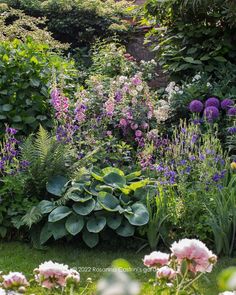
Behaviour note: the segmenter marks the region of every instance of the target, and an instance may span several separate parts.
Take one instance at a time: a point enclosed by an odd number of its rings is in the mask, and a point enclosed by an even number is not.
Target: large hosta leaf
[[[115,214],[113,215],[109,215],[111,216],[107,217],[107,223],[108,227],[109,227],[114,230],[115,230],[121,225],[122,219],[123,217],[119,214]]]
[[[60,206],[58,207],[51,212],[48,217],[48,221],[54,223],[52,222],[56,222],[64,218],[72,213],[71,209],[65,206]]]
[[[124,213],[125,217],[129,220],[130,224],[137,226],[141,226],[147,224],[149,220],[149,214],[147,208],[141,203],[136,203],[131,206],[130,206],[132,210],[131,212],[126,212]]]
[[[89,214],[94,210],[96,203],[94,199],[91,199],[87,201],[82,203],[77,203],[73,205],[73,209],[76,213],[80,215],[85,216]]]
[[[62,196],[62,195],[64,192],[65,185],[68,181],[68,179],[62,176],[55,176],[50,179],[49,180],[46,186],[48,192],[56,196]]]
[[[47,242],[52,236],[52,232],[50,224],[47,222],[46,222],[41,231],[40,236],[40,243],[41,245]]]
[[[102,173],[104,176],[111,173],[115,173],[119,175],[124,176],[124,172],[121,170],[117,168],[113,167],[107,167],[102,169]]]
[[[125,177],[116,173],[112,172],[108,174],[106,174],[103,178],[104,182],[107,184],[112,186],[116,188],[122,188],[126,185],[126,181]]]
[[[65,227],[65,223],[64,220],[60,220],[62,221],[56,222],[51,224],[50,226],[54,239],[57,240],[62,238],[66,236],[67,234],[68,236],[68,233]]]
[[[69,193],[68,192],[67,197],[70,199],[76,202],[85,202],[91,199],[92,199],[92,195],[88,195],[85,193],[84,192],[81,196],[81,194],[77,194],[76,192],[71,192],[73,193]]]
[[[76,215],[73,214],[68,217],[65,224],[66,229],[70,234],[74,236],[76,235],[83,229],[84,225],[84,220],[82,216]]]
[[[127,175],[126,176],[126,180],[129,181],[130,181],[137,178],[141,175],[141,171],[136,171]]]
[[[37,207],[38,207],[39,210],[41,214],[45,214],[50,213],[53,209],[57,208],[56,207],[53,202],[46,200],[44,200],[40,202]]]
[[[103,230],[106,224],[106,218],[101,216],[94,216],[92,217],[88,220],[88,221],[86,226],[88,231],[92,233],[98,233]]]
[[[121,236],[125,237],[129,237],[134,235],[135,230],[134,226],[133,226],[125,219],[124,218],[120,226],[116,229],[116,233]]]
[[[86,230],[84,231],[83,232],[82,237],[84,242],[85,242],[88,247],[92,248],[94,247],[98,244],[99,240],[99,235],[96,233],[91,233]]]
[[[99,192],[98,197],[98,201],[101,206],[108,211],[118,211],[120,206],[119,205],[119,201],[116,197],[109,193],[105,192]]]

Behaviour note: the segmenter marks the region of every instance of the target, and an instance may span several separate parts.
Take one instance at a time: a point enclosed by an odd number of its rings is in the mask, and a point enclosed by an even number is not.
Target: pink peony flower
[[[78,285],[80,282],[80,275],[76,270],[72,270],[71,269],[70,274],[67,275],[66,280],[66,285]]]
[[[174,242],[171,247],[172,256],[176,258],[179,264],[181,264],[183,260],[187,260],[188,264],[189,270],[195,273],[198,272],[211,272],[212,270],[213,264],[215,264],[217,260],[217,257],[207,248],[205,244],[198,240],[194,239],[183,239],[178,242]]]
[[[4,275],[2,276],[3,280],[3,284],[4,288],[9,289],[13,289],[21,287],[25,287],[29,286],[29,284],[26,278],[22,273],[18,272],[11,272],[7,275]]]
[[[36,272],[35,279],[41,286],[46,288],[49,289],[61,287],[65,287],[66,285],[66,278],[71,272],[68,267],[67,265],[51,262],[53,261],[48,261],[43,263],[36,269],[34,270],[35,274]]]
[[[156,274],[157,279],[163,279],[170,280],[176,277],[176,271],[171,268],[167,266],[164,266],[159,269],[158,270]]]
[[[144,260],[144,265],[148,267],[158,267],[163,266],[168,264],[169,260],[169,254],[164,253],[159,251],[154,251],[149,255],[145,255]]]

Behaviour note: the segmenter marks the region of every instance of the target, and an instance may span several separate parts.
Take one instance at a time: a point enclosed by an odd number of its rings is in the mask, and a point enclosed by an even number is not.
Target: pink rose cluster
[[[10,272],[9,274],[5,275],[2,276],[3,282],[2,281],[2,286],[7,290],[15,290],[23,292],[26,289],[24,288],[29,286],[29,284],[26,278],[22,273],[18,272]]]
[[[198,240],[194,239],[183,239],[178,242],[174,242],[170,249],[172,254],[169,254],[157,251],[152,252],[151,254],[144,257],[144,265],[150,267],[155,268],[157,271],[156,275],[157,279],[171,280],[175,278],[178,274],[180,270],[181,266],[183,262],[187,262],[187,269],[192,273],[202,273],[211,272],[213,267],[217,260],[217,257],[207,248],[205,244]]]
[[[62,288],[66,287],[67,285],[68,284],[72,284],[77,285],[80,281],[80,277],[79,273],[75,270],[71,269],[66,265],[57,263],[50,261],[48,261],[41,264],[40,264],[38,268],[34,270],[35,274],[35,280],[43,287],[47,289]]]

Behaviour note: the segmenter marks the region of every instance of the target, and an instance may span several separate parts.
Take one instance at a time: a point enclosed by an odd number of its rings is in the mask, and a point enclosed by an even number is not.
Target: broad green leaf
[[[13,106],[9,104],[4,104],[2,107],[2,111],[7,112],[12,110],[13,108]]]
[[[91,199],[92,199],[92,195],[87,195],[83,192],[81,196],[80,191],[78,195],[76,192],[77,191],[75,191],[71,193],[67,193],[66,196],[70,199],[76,202],[82,202],[82,203],[87,201]]]
[[[121,188],[125,186],[126,185],[126,181],[125,177],[113,172],[112,172],[108,174],[103,177],[104,182],[107,184],[117,188]]]
[[[88,247],[92,248],[96,246],[97,245],[99,241],[99,237],[97,233],[91,233],[86,230],[84,230],[82,236],[83,240]]]
[[[40,202],[37,206],[41,214],[46,214],[50,212],[57,207],[53,204],[53,202],[46,200],[44,200]]]
[[[83,229],[84,225],[84,221],[83,217],[79,216],[80,215],[75,215],[73,214],[68,217],[65,224],[66,229],[70,234],[74,236],[76,235]]]
[[[136,171],[127,175],[126,176],[126,180],[129,181],[130,181],[137,178],[141,175],[141,171]]]
[[[147,224],[149,220],[149,214],[147,208],[141,203],[136,203],[131,206],[132,212],[128,213],[124,213],[125,217],[129,220],[130,224],[137,226],[141,226]]]
[[[52,222],[56,222],[64,218],[72,213],[71,209],[68,207],[64,206],[60,206],[58,207],[51,212],[48,217],[48,221],[54,223]]]
[[[62,196],[65,184],[68,182],[68,179],[62,176],[55,176],[50,179],[49,180],[46,186],[48,192],[56,196]]]
[[[89,214],[94,210],[96,203],[94,199],[91,199],[87,201],[82,203],[77,203],[73,205],[73,209],[76,213],[80,215],[85,216]]]
[[[117,174],[121,176],[124,176],[124,172],[121,170],[117,168],[111,167],[107,167],[103,169],[102,168],[102,173],[105,177],[107,174],[113,173]]]
[[[133,226],[125,219],[124,218],[120,226],[116,229],[116,233],[121,236],[125,237],[129,237],[134,235],[135,230],[134,226]]]
[[[51,227],[52,234],[55,240],[61,239],[62,238],[69,234],[68,233],[65,227],[65,223],[64,220],[60,221],[55,223],[53,223],[49,226]]]
[[[101,216],[94,216],[90,218],[89,219],[86,226],[88,231],[92,233],[98,233],[103,230],[106,224],[106,218]]]
[[[128,188],[134,191],[145,186],[149,183],[149,180],[147,179],[143,180],[140,181],[136,182],[135,182],[129,185]]]
[[[105,209],[109,211],[118,211],[119,209],[119,200],[114,196],[113,195],[106,192],[99,192],[98,195],[98,201],[101,206]]]
[[[45,243],[52,237],[52,233],[50,224],[47,222],[46,222],[41,231],[40,236],[40,243],[41,245]]]
[[[122,216],[119,214],[114,214],[116,215],[112,215],[108,217],[107,218],[107,223],[108,227],[109,227],[114,230],[116,230],[121,224],[122,220]]]

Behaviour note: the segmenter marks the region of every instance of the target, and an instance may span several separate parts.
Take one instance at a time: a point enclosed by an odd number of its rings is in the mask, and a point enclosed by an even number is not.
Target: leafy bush
[[[218,70],[219,64],[224,64],[228,61],[235,62],[236,51],[234,46],[235,38],[235,16],[236,6],[234,1],[223,1],[219,0],[209,1],[198,1],[170,0],[160,1],[150,0],[146,2],[145,11],[148,21],[157,26],[150,31],[150,35],[157,35],[158,44],[156,48],[157,49],[161,64],[165,70],[175,79],[181,79],[185,76],[192,75],[200,71],[206,72],[214,75]]]
[[[84,241],[89,247],[93,247],[97,245],[99,241],[99,235],[105,230],[106,226],[122,237],[129,237],[134,235],[135,231],[135,227],[143,226],[149,221],[149,215],[147,209],[143,203],[146,199],[148,179],[140,180],[139,177],[142,172],[136,172],[126,175],[120,170],[116,168],[107,167],[98,172],[93,172],[89,175],[85,175],[81,178],[77,180],[69,181],[64,177],[60,176],[56,176],[50,180],[47,185],[47,189],[54,199],[53,201],[44,200],[38,204],[37,209],[45,221],[46,216],[47,220],[42,229],[40,236],[40,242],[43,244],[52,237],[57,240],[65,236],[77,236],[82,230],[82,237]],[[26,214],[24,219],[27,224],[32,225]],[[55,198],[62,197],[59,199]]]
[[[13,40],[17,38],[23,41],[27,41],[27,38],[30,37],[34,40],[40,43],[45,43],[52,49],[64,50],[68,48],[69,44],[63,44],[53,38],[51,33],[46,30],[46,28],[42,29],[45,25],[46,19],[44,18],[37,18],[26,15],[22,11],[13,9],[8,9],[1,14],[0,23],[0,41]]]
[[[35,16],[46,16],[48,20],[47,24],[48,28],[54,35],[57,39],[71,43],[76,47],[81,46],[88,46],[98,37],[105,37],[115,33],[126,32],[129,27],[128,23],[121,19],[126,15],[125,10],[127,3],[123,1],[117,3],[116,1],[110,0],[106,1],[96,0],[90,0],[86,1],[82,0],[65,0],[59,1],[55,0],[45,1],[36,0],[32,1],[22,0],[8,0],[7,3],[12,7],[24,10],[27,14]]]
[[[0,124],[1,130],[5,122],[27,134],[38,128],[39,124],[48,127],[52,127],[52,118],[50,110],[49,97],[49,89],[51,80],[54,73],[62,76],[66,80],[70,81],[76,72],[73,67],[73,63],[63,59],[59,56],[51,52],[48,46],[36,43],[29,38],[24,44],[18,40],[1,42],[0,47],[0,97]]]

